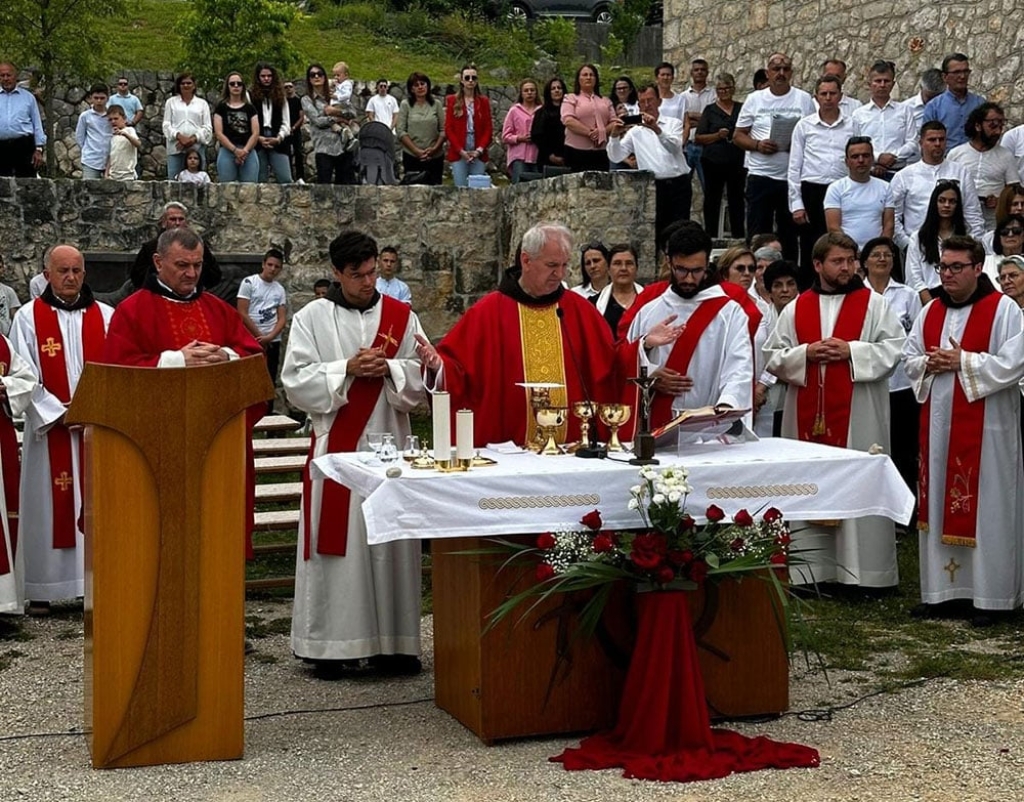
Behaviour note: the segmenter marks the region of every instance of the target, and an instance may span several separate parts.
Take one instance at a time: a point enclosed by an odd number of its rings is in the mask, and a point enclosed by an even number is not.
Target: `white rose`
[[[635,485],[630,488],[629,492],[636,497],[642,493],[642,489],[640,485]]]
[[[681,494],[677,491],[671,491],[668,495],[668,500],[672,503],[678,503],[681,498]]]
[[[652,503],[658,505],[663,504],[666,499],[665,495],[660,493],[656,493],[652,499]]]
[[[628,509],[634,511],[638,509],[638,501],[634,498],[628,502]]]

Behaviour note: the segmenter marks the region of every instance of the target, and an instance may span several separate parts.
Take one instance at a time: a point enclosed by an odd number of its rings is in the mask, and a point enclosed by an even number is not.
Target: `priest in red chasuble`
[[[857,275],[857,245],[849,236],[835,231],[819,238],[813,248],[813,263],[817,277],[812,287],[783,309],[776,327],[765,347],[767,370],[788,384],[781,432],[784,437],[864,451],[876,445],[889,454],[888,378],[898,364],[905,335],[899,320],[882,297],[869,290]],[[815,554],[804,555],[809,561],[809,569],[793,568],[794,581],[803,573],[803,580],[832,581],[866,587],[889,587],[898,584],[894,523],[879,515],[841,522],[836,528],[804,526],[793,542],[801,549],[815,549]]]
[[[419,338],[418,353],[428,371],[427,380],[430,389],[446,390],[452,394],[452,412],[464,407],[475,411],[475,445],[512,440],[521,445],[535,438],[536,422],[528,391],[516,383],[543,382],[564,385],[551,391],[552,406],[565,407],[576,401],[610,402],[620,400],[613,382],[614,362],[611,337],[607,324],[589,301],[564,288],[563,282],[573,249],[571,231],[558,224],[538,224],[527,231],[522,238],[522,267],[508,270],[497,289],[472,306],[435,348],[424,338]],[[563,442],[579,440],[579,420],[570,414],[557,439]]]
[[[262,353],[263,349],[246,329],[237,310],[220,299],[203,290],[200,284],[204,250],[200,237],[188,228],[167,229],[159,238],[153,259],[156,271],[146,277],[142,288],[119,304],[111,321],[102,362],[141,367],[189,367],[213,364]],[[250,519],[247,526],[246,553],[251,558],[251,536],[255,478],[251,443],[247,438],[247,460],[248,464],[247,503]],[[250,408],[248,420],[251,427],[265,412],[265,404]]]
[[[997,291],[982,270],[985,254],[982,245],[969,237],[955,236],[943,241],[938,268],[942,287],[918,316],[903,349],[906,367],[918,401],[924,404],[920,421],[919,527],[921,606],[912,612],[926,617],[937,611],[937,605],[960,598],[973,601],[975,625],[991,623],[1001,611],[1013,610],[1024,602],[1024,503],[1019,420],[1020,396],[1018,384],[1024,372],[1024,328],[1020,309],[1008,296]]]
[[[30,363],[40,381],[33,394],[25,416],[18,543],[24,553],[25,593],[31,614],[45,614],[51,601],[81,597],[84,593],[84,543],[81,529],[82,493],[80,466],[80,434],[63,425],[64,415],[87,361],[101,361],[107,328],[114,310],[95,300],[85,281],[85,259],[78,249],[68,245],[58,245],[47,254],[43,273],[48,283],[40,297],[19,309],[12,324],[11,342],[20,356]]]

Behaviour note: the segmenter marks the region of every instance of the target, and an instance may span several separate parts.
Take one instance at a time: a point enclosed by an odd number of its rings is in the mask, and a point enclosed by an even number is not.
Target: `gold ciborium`
[[[555,441],[555,436],[559,428],[565,424],[569,410],[564,407],[547,407],[536,410],[536,418],[541,435],[545,442],[539,453],[546,455],[556,455],[561,453]]]
[[[631,416],[631,410],[628,405],[620,403],[600,404],[598,417],[611,430],[607,446],[608,452],[620,452],[625,450],[618,437],[618,428],[628,422]]]
[[[572,414],[580,420],[580,439],[576,449],[590,449],[594,444],[589,437],[590,427],[590,421],[596,415],[598,405],[591,401],[575,401],[572,405]]]

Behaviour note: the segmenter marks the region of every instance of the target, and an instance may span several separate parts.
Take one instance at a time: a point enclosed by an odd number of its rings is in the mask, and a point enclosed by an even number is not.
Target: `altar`
[[[401,461],[402,474],[388,479],[386,467],[362,454],[329,454],[312,461],[314,476],[337,480],[365,498],[362,507],[370,544],[413,538],[432,539],[436,703],[488,743],[505,738],[600,729],[613,724],[632,643],[632,593],[615,595],[596,638],[573,639],[579,599],[550,599],[521,616],[515,613],[487,632],[487,615],[512,590],[534,580],[532,575],[500,570],[500,559],[463,553],[487,546],[484,537],[530,536],[559,529],[578,529],[582,515],[599,508],[606,529],[637,529],[641,519],[627,507],[638,470],[623,453],[599,461],[526,453],[502,454],[483,450],[496,464],[460,473],[414,470]],[[731,515],[743,507],[753,514],[771,505],[780,508],[788,520],[837,520],[878,514],[906,524],[915,501],[889,457],[782,439],[764,439],[753,443],[691,445],[684,456],[658,453],[661,465],[685,465],[693,489],[686,506],[697,520],[714,503]],[[783,713],[788,707],[788,658],[782,637],[783,613],[768,583],[752,578],[732,580],[689,594],[708,706],[713,717],[732,717]]]

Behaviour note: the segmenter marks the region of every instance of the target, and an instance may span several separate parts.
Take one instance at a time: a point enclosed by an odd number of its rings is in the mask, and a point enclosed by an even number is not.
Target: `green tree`
[[[622,2],[614,3],[610,8],[612,19],[610,27],[610,34],[615,36],[621,43],[624,56],[630,50],[643,27],[650,12],[651,0],[623,0]],[[613,44],[609,40],[609,45]]]
[[[179,66],[193,72],[199,82],[207,88],[215,87],[217,82],[231,70],[251,71],[259,60],[272,63],[281,73],[291,69],[299,62],[299,53],[286,34],[298,12],[294,5],[276,0],[191,0],[190,5],[177,27],[182,43],[183,58]]]
[[[41,92],[44,110],[44,125],[52,134],[52,123],[55,119],[54,101],[57,88],[74,82],[99,80],[113,69],[109,58],[108,33],[112,26],[128,18],[130,5],[127,0],[4,0],[0,5],[0,32],[8,58],[33,71],[35,84]],[[47,167],[52,172],[56,164],[53,138],[47,135]]]

